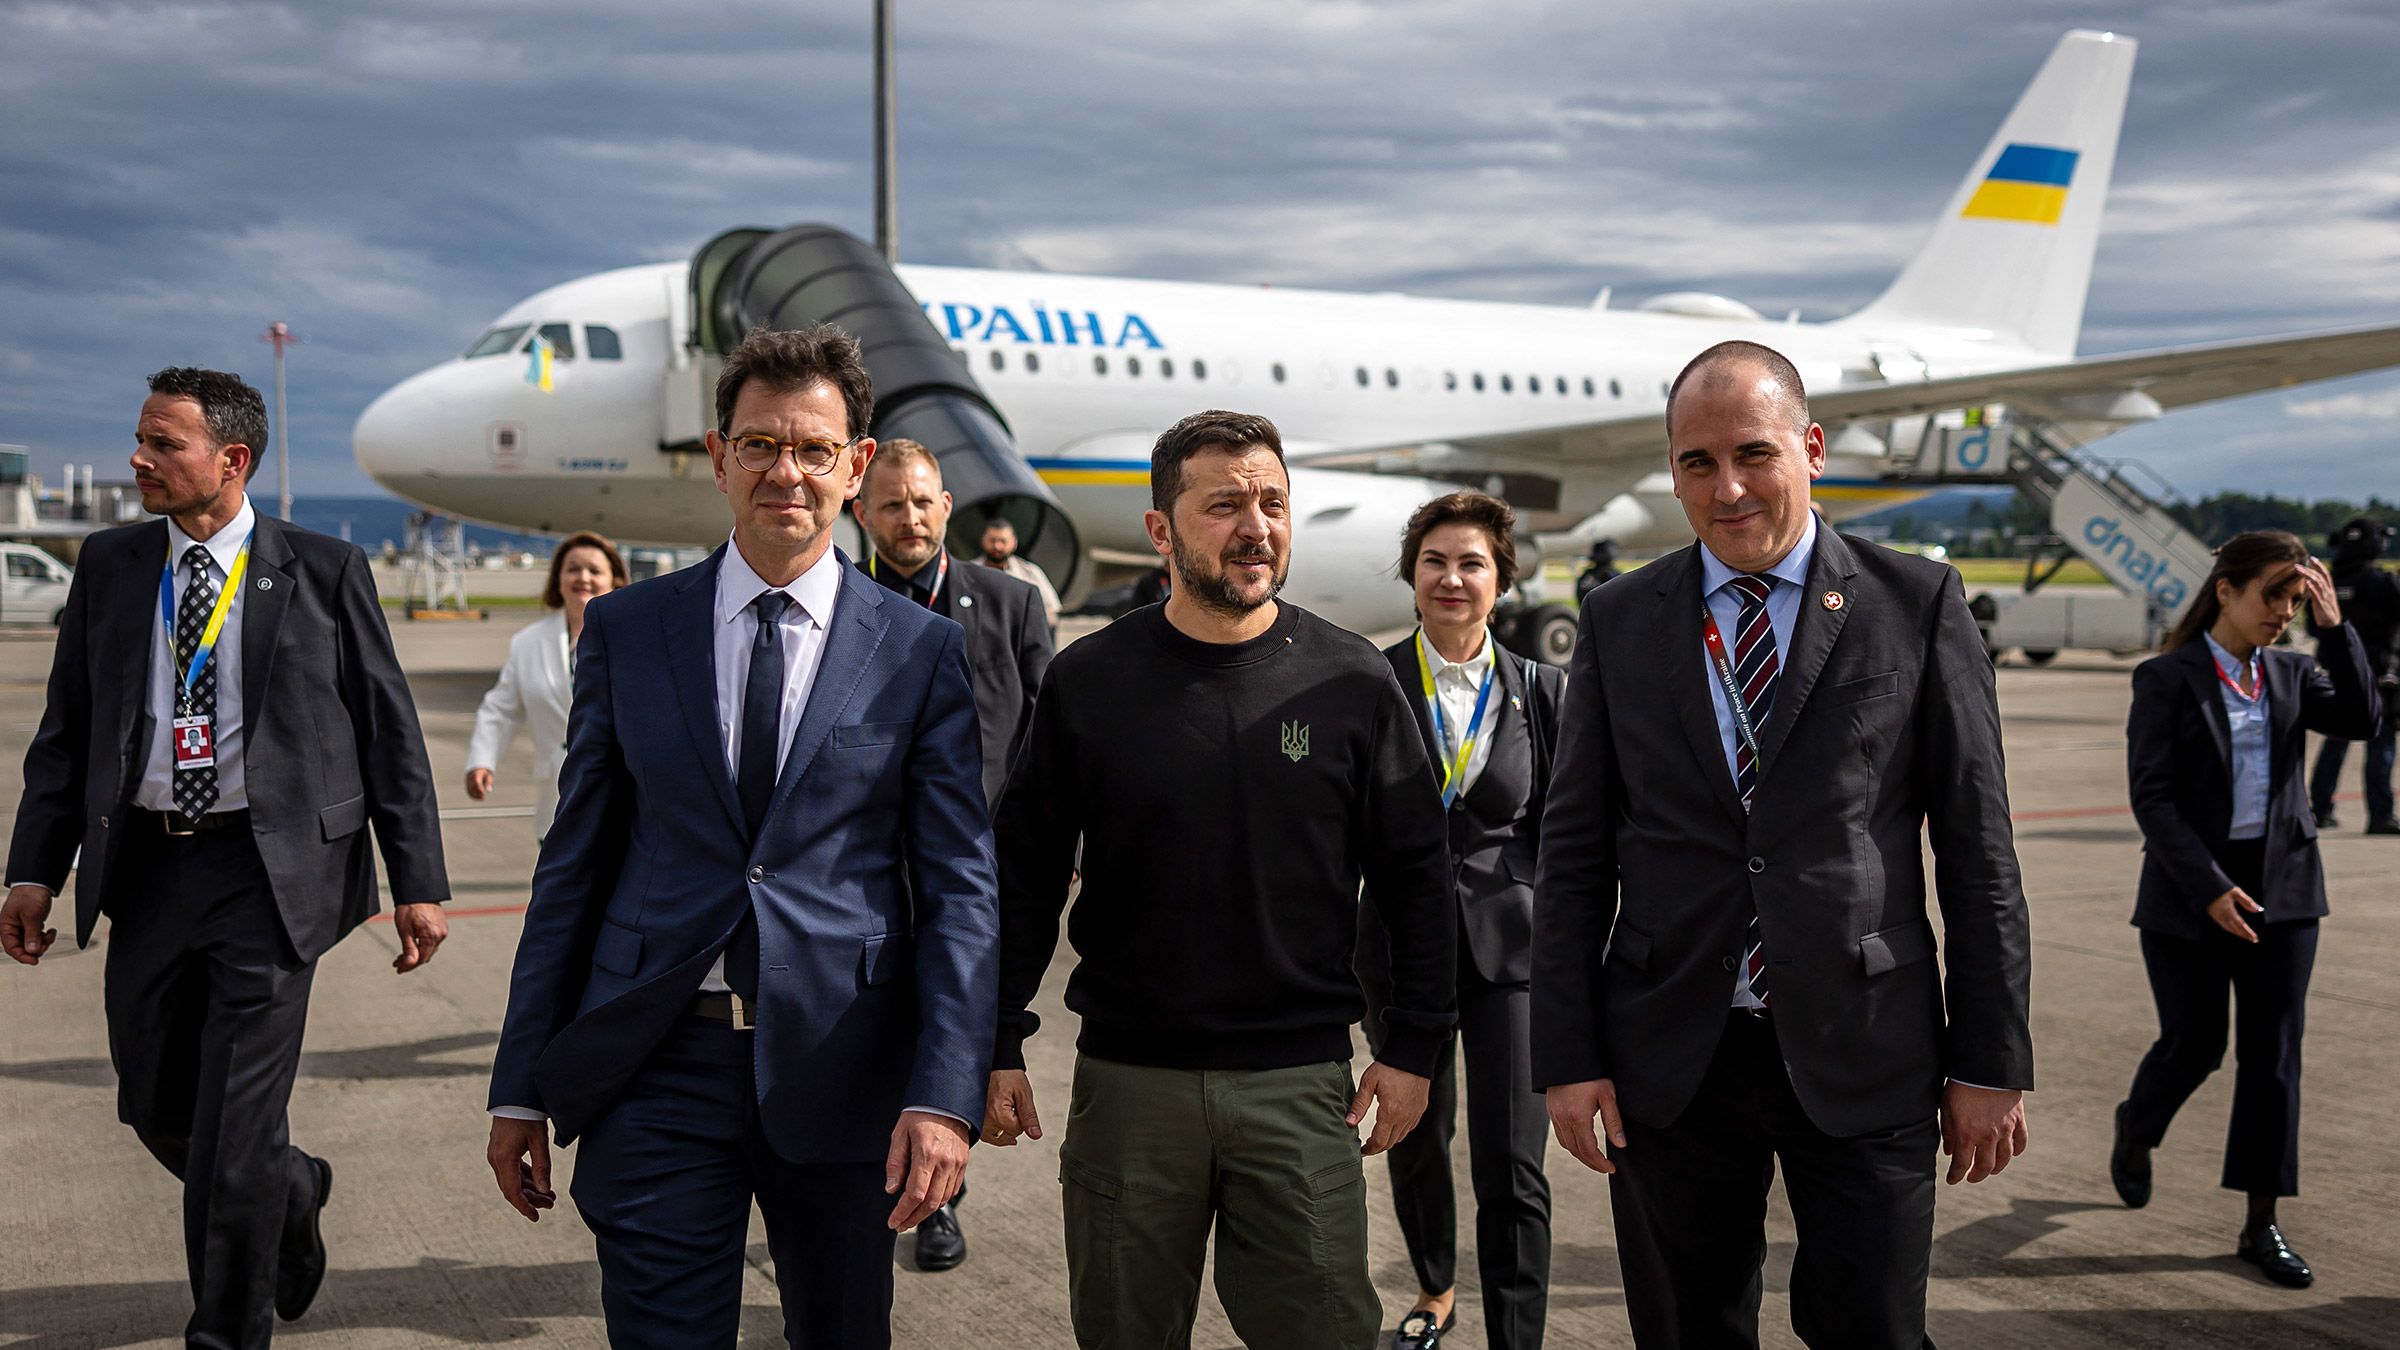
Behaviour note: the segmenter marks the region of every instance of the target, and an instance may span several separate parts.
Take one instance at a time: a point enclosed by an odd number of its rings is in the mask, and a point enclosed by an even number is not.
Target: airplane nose
[[[453,430],[444,407],[456,407],[456,401],[441,396],[449,369],[440,366],[413,376],[376,397],[356,420],[353,432],[353,454],[361,469],[383,487],[407,495],[400,483],[438,473],[445,460],[456,459],[456,447],[445,445]]]

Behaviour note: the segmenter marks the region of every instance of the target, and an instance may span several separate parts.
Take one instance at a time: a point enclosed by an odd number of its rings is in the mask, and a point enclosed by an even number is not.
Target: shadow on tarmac
[[[300,1073],[307,1078],[352,1081],[448,1078],[489,1076],[490,1066],[488,1055],[462,1061],[446,1061],[435,1058],[496,1045],[498,1032],[478,1031],[393,1044],[344,1050],[306,1052],[301,1056]],[[50,1060],[0,1063],[0,1079],[14,1079],[66,1087],[111,1088],[117,1081],[112,1064],[106,1058],[70,1058]]]

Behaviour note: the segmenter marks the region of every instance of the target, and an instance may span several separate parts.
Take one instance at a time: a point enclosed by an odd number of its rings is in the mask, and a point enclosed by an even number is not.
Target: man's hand
[[[465,790],[471,799],[479,801],[486,799],[493,788],[495,779],[493,769],[479,767],[467,769],[465,776]]]
[[[1603,1078],[1549,1087],[1545,1094],[1547,1108],[1557,1140],[1579,1161],[1596,1172],[1612,1174],[1618,1167],[1607,1155],[1593,1125],[1596,1116],[1610,1148],[1624,1149],[1627,1145],[1612,1079]]]
[[[11,959],[28,966],[35,965],[56,939],[56,930],[43,927],[52,909],[52,893],[46,886],[27,884],[10,888],[4,902],[0,902],[0,946]]]
[[[539,1211],[555,1206],[555,1194],[550,1185],[550,1162],[546,1121],[492,1117],[487,1157],[503,1198],[529,1221],[538,1222]]]
[[[1979,1182],[2004,1170],[2010,1160],[2025,1151],[2030,1140],[2020,1091],[1988,1089],[1952,1082],[1945,1086],[1940,1114],[1944,1154],[1952,1159],[1945,1180],[1950,1184]]]
[[[886,1161],[886,1193],[899,1197],[886,1225],[896,1232],[911,1229],[952,1199],[959,1191],[968,1159],[969,1139],[966,1125],[947,1116],[921,1111],[903,1111],[895,1127]]]
[[[2239,887],[2234,887],[2213,900],[2207,908],[2207,914],[2221,929],[2246,942],[2255,944],[2258,940],[2256,933],[2242,917],[2243,913],[2262,913],[2264,907]]]
[[[1019,1135],[1037,1140],[1043,1136],[1028,1075],[1022,1070],[994,1070],[989,1079],[982,1138],[987,1142],[1000,1147],[1014,1146]]]
[[[447,935],[446,918],[439,903],[398,904],[394,912],[394,926],[402,947],[392,965],[396,973],[405,973],[430,962]]]
[[[1345,1122],[1355,1128],[1365,1119],[1370,1103],[1375,1104],[1375,1125],[1361,1149],[1362,1156],[1372,1156],[1384,1152],[1404,1138],[1413,1130],[1426,1110],[1431,1080],[1377,1062],[1372,1063],[1360,1080]]]

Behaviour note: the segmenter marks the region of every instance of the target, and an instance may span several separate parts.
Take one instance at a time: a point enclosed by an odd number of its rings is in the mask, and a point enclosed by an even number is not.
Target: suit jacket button
[[[110,828],[110,820],[108,816],[104,815],[99,818],[100,827],[106,829]]]
[[[1747,864],[1749,872],[1756,874],[1762,873],[1766,868],[1766,861],[1760,857],[1752,857]]]
[[[748,879],[750,883],[755,884],[762,882],[764,877],[763,867],[754,866],[749,869]]]
[[[1729,972],[1738,970],[1739,963],[1736,957],[1732,955],[1727,955],[1721,959],[1722,968]]]

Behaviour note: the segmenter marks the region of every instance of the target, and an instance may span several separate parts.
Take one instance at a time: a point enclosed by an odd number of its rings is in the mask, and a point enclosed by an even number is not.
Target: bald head
[[[1797,432],[1805,432],[1811,421],[1802,380],[1794,365],[1778,351],[1758,343],[1736,340],[1715,344],[1692,359],[1671,384],[1665,417],[1671,444],[1673,440],[1676,408],[1688,391],[1713,398],[1737,397],[1764,401]]]
[[[880,442],[852,509],[879,563],[912,577],[941,550],[954,503],[944,488],[938,458],[922,444],[902,437]]]
[[[872,482],[879,474],[909,470],[922,465],[922,472],[931,474],[931,484],[936,491],[942,489],[943,481],[938,457],[920,442],[905,438],[892,438],[878,442],[876,452],[867,470],[867,481]]]

